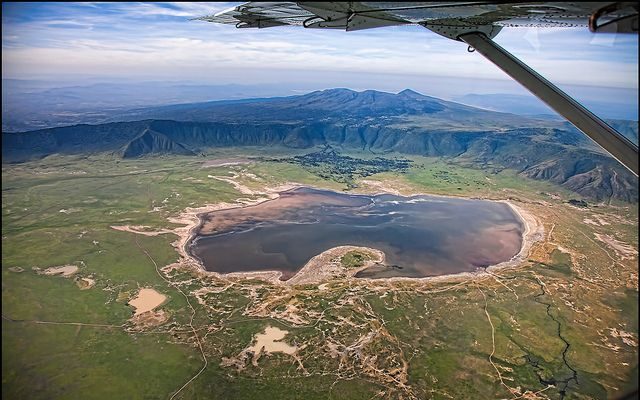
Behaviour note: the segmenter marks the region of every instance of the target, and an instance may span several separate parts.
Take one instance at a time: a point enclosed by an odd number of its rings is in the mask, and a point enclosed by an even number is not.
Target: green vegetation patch
[[[388,172],[392,171],[401,173],[405,172],[410,168],[412,161],[405,158],[387,158],[377,157],[369,159],[359,158],[339,154],[336,150],[328,145],[320,151],[278,160],[299,165],[322,178],[345,184],[349,190],[350,189],[357,187],[355,180],[383,172]]]
[[[623,266],[613,269],[604,244],[592,240],[594,229],[629,243],[637,243],[637,210],[596,205],[563,213],[569,206],[544,193],[565,193],[553,185],[524,179],[511,170],[465,168],[445,160],[414,156],[378,158],[375,154],[338,154],[329,150],[309,154],[263,149],[246,149],[250,163],[225,167],[203,167],[204,161],[216,157],[242,154],[236,148],[203,157],[163,157],[122,161],[107,156],[51,157],[35,162],[2,166],[2,305],[3,395],[9,398],[57,399],[168,398],[204,366],[191,326],[198,331],[209,366],[177,397],[184,399],[239,398],[326,399],[411,398],[391,376],[406,374],[405,384],[415,398],[510,398],[488,357],[499,367],[507,385],[533,391],[546,388],[539,380],[564,380],[572,374],[563,360],[564,339],[570,344],[565,361],[578,372],[578,384],[571,380],[565,397],[614,398],[637,385],[637,349],[590,323],[597,317],[600,325],[638,335],[638,288],[610,285]],[[532,208],[539,201],[561,208],[554,220],[553,240],[589,258],[585,263],[557,250],[551,253],[549,265],[536,263],[519,271],[501,271],[494,277],[474,280],[467,284],[353,281],[290,288],[254,280],[205,279],[188,270],[172,270],[169,283],[159,276],[149,254],[160,267],[176,261],[175,235],[144,236],[112,229],[110,225],[146,225],[149,231],[176,227],[166,221],[186,208],[246,197],[231,184],[208,176],[238,176],[240,183],[256,190],[291,182],[335,189],[350,187],[362,176],[415,192],[501,197],[522,196]],[[221,366],[222,358],[238,356],[268,324],[289,332],[282,342],[301,347],[296,358],[281,352],[262,356],[255,367],[247,358],[245,370]],[[143,287],[151,287],[168,297],[160,308],[170,316],[168,322],[138,331],[131,329],[132,310],[126,303]],[[78,272],[70,278],[40,275],[34,269],[68,264],[78,265]],[[352,251],[340,258],[344,268],[359,268],[372,256],[364,251]],[[581,222],[588,212],[600,212],[612,225],[590,227]],[[96,285],[81,291],[74,279],[94,279]],[[581,278],[587,275],[607,289],[601,293]],[[560,398],[560,386],[544,391],[549,398]],[[599,329],[618,350],[608,349],[599,335]]]
[[[341,264],[344,268],[349,269],[358,268],[363,266],[367,260],[371,260],[371,256],[369,253],[358,251],[350,251],[343,255],[341,259]]]
[[[177,384],[186,381],[203,363],[190,347],[169,342],[164,334],[129,334],[118,329],[86,326],[52,325],[10,322],[3,321],[2,328],[2,396],[8,399],[111,399],[116,398],[139,399],[164,398],[177,388]]]
[[[571,259],[571,255],[561,251],[559,249],[555,249],[550,253],[551,263],[549,264],[543,263],[539,263],[538,267],[541,267],[552,271],[557,274],[560,274],[566,276],[572,276],[572,269],[573,265]]]

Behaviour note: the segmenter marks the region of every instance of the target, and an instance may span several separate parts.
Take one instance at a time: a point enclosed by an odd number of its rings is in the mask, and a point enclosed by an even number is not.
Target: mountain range
[[[133,108],[185,103],[191,103],[218,100],[243,99],[252,97],[285,96],[299,93],[289,87],[273,83],[256,85],[226,84],[219,85],[186,83],[161,81],[149,82],[92,83],[88,84],[77,83],[73,85],[67,84],[34,80],[2,79],[2,132],[16,132],[85,123],[97,124],[105,122],[112,117]]]
[[[328,144],[346,149],[364,150],[379,154],[390,152],[454,158],[459,161],[480,166],[489,165],[515,169],[523,176],[551,181],[582,195],[597,200],[615,199],[631,202],[638,201],[638,179],[583,134],[566,122],[485,110],[439,99],[408,90],[395,94],[370,90],[358,92],[347,89],[331,89],[298,96],[196,103],[132,109],[112,117],[113,122],[95,125],[84,124],[17,133],[2,133],[2,162],[19,162],[55,154],[78,154],[110,152],[126,158],[166,154],[195,155],[205,153],[208,149],[225,146],[282,146],[294,148],[307,148]],[[638,124],[632,121],[610,121],[618,130],[637,141]]]

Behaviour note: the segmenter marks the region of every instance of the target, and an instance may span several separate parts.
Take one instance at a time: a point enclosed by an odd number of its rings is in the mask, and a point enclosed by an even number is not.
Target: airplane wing
[[[427,27],[449,27],[493,25],[503,27],[590,27],[593,31],[638,32],[638,2],[575,2],[571,3],[555,2],[520,2],[504,3],[479,1],[481,2],[250,2],[210,16],[201,17],[196,19],[215,23],[232,24],[239,28],[263,28],[288,25],[301,26],[308,28],[330,28],[351,31],[392,25],[417,24]]]
[[[351,31],[397,25],[418,24],[444,37],[469,44],[469,51],[476,50],[581,130],[637,176],[638,172],[638,147],[572,98],[492,40],[503,27],[587,27],[594,33],[638,33],[638,2],[516,2],[505,3],[481,1],[451,2],[249,2],[213,15],[196,18],[203,21],[234,25],[238,28],[264,28],[280,26],[299,26],[312,29],[340,29]]]

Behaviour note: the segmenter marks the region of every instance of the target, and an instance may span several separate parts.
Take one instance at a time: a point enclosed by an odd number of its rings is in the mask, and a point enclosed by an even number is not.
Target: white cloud
[[[236,77],[228,75],[229,82],[245,82],[252,79],[261,79],[258,75],[265,69],[286,78],[292,71],[301,76],[305,70],[309,82],[316,81],[315,71],[357,74],[363,77],[385,74],[407,82],[406,87],[410,87],[414,76],[442,76],[466,78],[507,80],[505,74],[477,53],[466,53],[466,45],[445,39],[423,28],[415,26],[386,28],[354,32],[307,30],[297,27],[282,27],[259,30],[238,30],[233,27],[188,20],[192,17],[210,14],[240,3],[71,3],[53,15],[20,22],[3,23],[3,77],[25,78],[71,74],[102,74],[106,77],[122,78],[131,75],[170,79],[183,79],[185,75],[206,77],[215,69],[243,71]],[[554,82],[622,87],[638,87],[637,37],[617,39],[613,43],[590,45],[594,37],[573,29],[504,29],[495,40]],[[74,7],[71,13],[66,7]]]

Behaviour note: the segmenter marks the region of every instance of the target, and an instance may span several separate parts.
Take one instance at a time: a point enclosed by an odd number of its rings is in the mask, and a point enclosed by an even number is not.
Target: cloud
[[[410,87],[416,76],[440,76],[456,78],[508,80],[503,72],[476,53],[466,53],[466,45],[443,38],[419,26],[394,27],[352,32],[325,30],[307,30],[297,27],[280,27],[260,30],[244,29],[190,20],[194,17],[211,14],[241,3],[83,3],[41,4],[25,3],[3,6],[3,78],[54,77],[71,74],[86,75],[91,74],[116,79],[132,77],[176,80],[185,78],[204,79],[214,70],[225,71],[227,83],[257,81],[262,71],[271,71],[271,79],[285,79],[295,73],[298,78],[317,83],[317,71],[330,71],[337,74],[358,74],[361,83],[371,76],[372,86],[381,74],[392,76],[405,87]],[[513,29],[505,28],[495,40],[556,83],[638,88],[637,35],[618,36],[612,41],[597,41],[587,30],[565,29]]]

